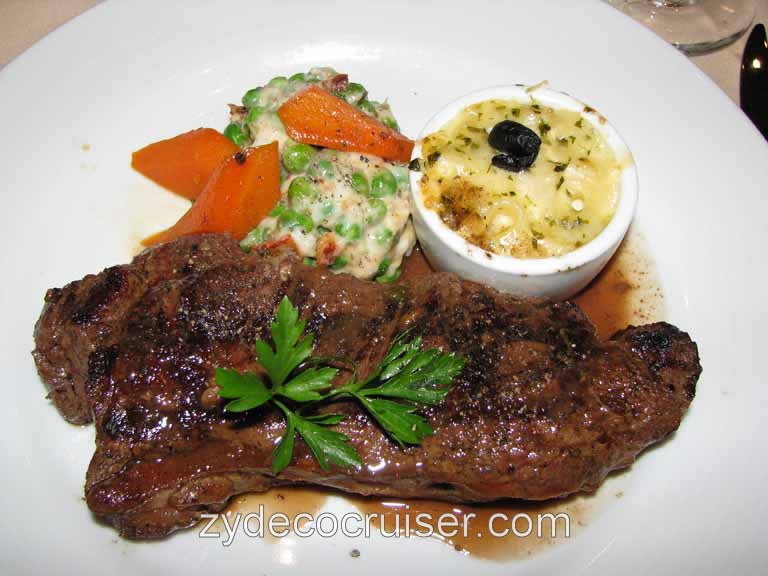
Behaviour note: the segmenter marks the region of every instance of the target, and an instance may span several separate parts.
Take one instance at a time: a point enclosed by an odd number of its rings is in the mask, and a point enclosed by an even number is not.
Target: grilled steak
[[[183,238],[145,252],[132,262],[47,292],[46,304],[35,331],[35,359],[55,405],[71,423],[96,422],[98,443],[86,477],[86,500],[94,514],[131,538],[155,538],[195,523],[202,512],[221,510],[233,495],[288,483],[312,483],[357,493],[479,502],[505,498],[544,499],[595,489],[610,471],[630,465],[641,450],[673,433],[693,396],[700,369],[696,345],[681,331],[665,323],[630,328],[601,343],[592,325],[575,304],[520,300],[448,274],[435,273],[395,286],[385,286],[309,267],[287,251],[243,254],[234,240],[221,234]],[[255,369],[254,341],[268,336],[268,326],[284,294],[298,307],[315,337],[315,354],[354,358],[363,376],[381,360],[393,338],[408,327],[424,337],[424,345],[459,352],[468,362],[443,404],[422,411],[436,432],[417,447],[400,449],[353,403],[340,402],[329,409],[350,415],[337,429],[347,434],[366,464],[361,470],[337,469],[324,473],[298,438],[293,463],[276,478],[270,471],[271,453],[284,428],[281,417],[266,407],[240,415],[224,414],[212,376],[215,366]]]

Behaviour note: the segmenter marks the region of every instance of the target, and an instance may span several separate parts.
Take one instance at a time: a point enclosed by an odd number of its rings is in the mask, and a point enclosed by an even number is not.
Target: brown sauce
[[[527,556],[574,537],[583,529],[605,499],[595,496],[577,496],[538,503],[519,501],[478,505],[457,504],[435,501],[344,495],[344,499],[361,515],[377,515],[368,521],[372,532],[380,531],[392,538],[395,533],[400,538],[431,538],[442,542],[459,552],[479,558],[500,561]],[[234,526],[234,515],[256,513],[263,505],[263,518],[267,519],[278,512],[287,515],[292,530],[297,514],[306,513],[316,517],[323,509],[329,496],[341,493],[317,487],[278,487],[264,493],[244,494],[233,499],[224,513],[230,524]],[[458,523],[442,531],[457,530],[456,535],[444,535],[439,532],[439,520],[445,513],[457,518]],[[556,519],[552,537],[552,519],[540,515],[568,515],[568,530],[563,516]],[[280,539],[264,530],[264,540],[275,543]],[[214,528],[222,534],[226,533],[221,519]],[[425,526],[430,526],[435,534],[428,536],[424,535]],[[368,541],[360,536],[358,546],[363,549]],[[514,525],[518,533],[512,531],[512,523],[517,515],[524,515],[531,520],[518,516]],[[505,536],[496,536],[491,531],[491,527],[497,532],[508,531]],[[302,529],[307,521],[302,518],[297,525]],[[419,525],[416,517],[427,513],[429,517],[422,516]],[[506,515],[491,519],[496,514]],[[532,533],[523,535],[530,528]]]
[[[386,534],[399,533],[401,537],[424,537],[424,528],[417,525],[417,517],[421,514],[429,514],[422,517],[422,522],[433,529],[434,534],[429,537],[445,543],[461,553],[484,559],[499,561],[524,557],[573,537],[586,525],[595,505],[592,497],[578,496],[565,499],[538,503],[520,501],[469,506],[471,505],[424,500],[413,500],[348,497],[349,501],[363,514],[377,514],[378,518],[370,524]],[[449,514],[460,521],[449,529],[459,531],[451,537],[445,529],[441,535],[438,530],[439,519],[444,514]],[[552,520],[545,515],[568,515],[568,532],[566,537],[565,518],[556,519],[554,538],[552,534]],[[497,533],[507,530],[506,535],[499,536],[492,534],[492,529]],[[513,519],[517,533],[512,531]],[[493,516],[504,513],[504,517]],[[537,526],[541,522],[541,533]],[[530,529],[530,534],[524,535]]]
[[[646,243],[641,234],[632,228],[628,235],[606,267],[591,284],[574,299],[595,325],[601,338],[607,338],[617,331],[631,325],[641,325],[663,320],[665,313],[665,304],[660,282]]]
[[[631,325],[640,325],[663,320],[665,308],[663,292],[647,245],[641,234],[632,228],[626,238],[604,270],[580,293],[573,299],[582,309],[595,325],[601,338],[607,338],[617,331]],[[417,245],[404,265],[401,281],[416,278],[434,271]]]
[[[401,536],[419,537],[417,530],[424,531],[415,520],[420,513],[430,514],[430,519],[422,518],[421,522],[432,527],[435,533],[432,537],[464,554],[497,561],[526,557],[577,536],[608,500],[601,497],[604,490],[590,496],[582,495],[539,503],[517,501],[473,506],[425,500],[406,500],[391,498],[348,496],[344,498],[362,514],[378,514],[377,519],[371,522],[371,527],[391,534],[394,530]],[[637,231],[631,231],[603,272],[574,299],[596,326],[600,336],[604,338],[631,324],[643,324],[664,319],[664,298],[645,240]],[[265,517],[280,512],[287,515],[292,525],[296,515],[302,512],[317,515],[333,492],[319,488],[280,487],[261,494],[248,494],[235,498],[226,511],[227,515],[257,511],[262,503]],[[511,528],[511,521],[519,513],[531,518],[533,530],[529,536],[519,536],[510,530],[506,536],[496,537],[490,531],[491,516],[504,513],[505,519],[498,518],[492,523],[495,530]],[[417,278],[431,272],[432,268],[418,247],[406,261],[401,279]],[[438,519],[448,512],[460,520],[472,513],[465,535],[462,522],[457,526],[458,534],[448,537],[438,534]],[[537,535],[538,516],[548,513],[554,516],[563,513],[568,514],[570,534],[566,538],[564,522],[561,518],[555,525],[555,538],[551,534],[551,519],[542,519],[542,536]],[[516,526],[519,532],[526,532],[528,521],[519,517]],[[276,540],[265,532],[266,540]],[[621,491],[613,495],[617,498],[624,495]]]

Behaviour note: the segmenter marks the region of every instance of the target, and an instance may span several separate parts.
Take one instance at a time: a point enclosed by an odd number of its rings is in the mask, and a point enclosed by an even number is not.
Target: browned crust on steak
[[[183,239],[141,255],[130,265],[117,267],[51,292],[36,330],[36,361],[54,402],[71,422],[93,415],[97,429],[97,448],[86,477],[86,500],[94,514],[131,538],[155,538],[196,522],[202,512],[221,510],[233,495],[287,483],[312,483],[357,493],[479,502],[505,498],[544,499],[595,489],[610,471],[630,465],[643,449],[673,433],[693,396],[700,369],[696,345],[678,329],[664,322],[625,330],[600,343],[591,324],[575,304],[519,300],[448,274],[433,274],[400,286],[383,286],[304,266],[291,254],[242,254],[232,238],[214,235]],[[216,398],[212,370],[218,366],[255,369],[254,340],[265,337],[278,301],[288,294],[316,337],[316,354],[354,358],[363,376],[382,358],[394,336],[408,328],[424,337],[425,345],[462,353],[468,363],[443,404],[423,411],[436,433],[417,447],[399,449],[355,404],[343,402],[327,408],[349,416],[337,429],[348,435],[366,464],[361,470],[336,469],[323,473],[302,442],[297,440],[294,462],[276,478],[270,471],[271,453],[284,428],[281,418],[267,408],[240,415],[225,414]]]
[[[173,245],[167,244],[142,253],[131,264],[111,267],[96,275],[89,275],[62,288],[49,289],[45,296],[45,304],[34,330],[35,348],[33,355],[40,375],[46,385],[50,397],[65,419],[74,424],[85,424],[92,421],[91,409],[85,397],[85,386],[88,379],[88,357],[98,347],[103,347],[118,339],[123,320],[137,301],[158,282],[170,282],[179,277],[241,258],[242,254],[234,241],[224,242],[215,236],[209,235],[195,238],[182,238]]]

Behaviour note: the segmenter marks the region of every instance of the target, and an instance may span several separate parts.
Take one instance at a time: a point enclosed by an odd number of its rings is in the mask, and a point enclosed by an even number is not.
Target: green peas
[[[307,266],[314,267],[316,267],[317,263],[315,258],[308,257],[304,257],[303,259],[303,263]]]
[[[382,121],[386,126],[395,131],[399,131],[399,126],[395,119],[391,117],[387,117],[382,120]]]
[[[356,83],[349,83],[346,89],[341,95],[348,103],[354,105],[361,101],[366,95],[366,90],[362,84]]]
[[[321,215],[323,218],[328,216],[333,213],[333,212],[335,208],[334,203],[331,201],[326,201],[322,204],[321,209]]]
[[[293,202],[305,199],[313,199],[316,195],[316,190],[310,180],[302,176],[295,178],[290,182],[288,190],[288,197]]]
[[[241,248],[246,251],[250,251],[251,248],[264,242],[268,234],[268,230],[264,228],[258,227],[250,231],[240,243]]]
[[[302,229],[306,232],[311,232],[314,228],[314,224],[309,214],[289,209],[286,209],[278,216],[281,223],[291,229],[298,227]]]
[[[305,74],[301,72],[294,74],[288,78],[289,83],[290,82],[304,82],[305,80]]]
[[[380,276],[385,275],[388,270],[390,265],[390,261],[389,258],[384,258],[380,264],[377,271],[377,276]]]
[[[355,241],[359,239],[362,235],[362,227],[358,224],[354,224],[349,228],[348,239],[351,241]]]
[[[333,270],[338,270],[342,269],[346,266],[348,262],[347,259],[342,256],[337,256],[331,264],[330,267]]]
[[[285,76],[278,76],[273,78],[268,82],[268,86],[282,88],[287,84],[288,80]]]
[[[391,263],[389,259],[385,258],[381,263],[379,267],[377,272],[376,281],[383,284],[387,283],[391,283],[397,280],[400,276],[402,271],[402,267],[397,268],[392,274],[387,275]]]
[[[243,95],[242,100],[243,105],[249,108],[256,106],[260,104],[261,96],[261,88],[254,88],[249,90]]]
[[[389,244],[393,240],[394,235],[393,231],[387,228],[382,228],[374,233],[373,237],[376,242],[382,245]]]
[[[249,134],[247,128],[245,129],[236,123],[231,123],[224,130],[223,134],[239,147],[245,147],[249,142]]]
[[[373,198],[380,198],[386,196],[391,196],[395,194],[397,190],[397,182],[391,172],[387,171],[381,171],[374,176],[371,182],[370,193]]]
[[[265,109],[260,106],[254,106],[248,110],[246,117],[246,121],[248,125],[256,123],[264,111]]]
[[[273,217],[278,217],[282,215],[286,211],[286,207],[285,206],[281,204],[277,204],[268,214],[268,216]]]
[[[320,160],[315,164],[311,166],[309,172],[311,176],[317,177],[324,180],[333,180],[335,177],[335,171],[332,163],[328,160]]]
[[[369,115],[376,117],[377,115],[377,110],[378,102],[369,100],[366,100],[359,103],[358,106],[361,110]]]
[[[304,171],[316,154],[316,150],[313,146],[305,144],[295,144],[286,146],[282,156],[282,160],[285,167],[290,173],[299,173]]]
[[[402,272],[402,267],[396,269],[392,274],[388,275],[380,276],[376,277],[376,282],[383,284],[392,283],[396,281],[400,276]]]
[[[360,225],[356,223],[354,224],[350,224],[345,220],[335,226],[335,233],[342,237],[346,237],[350,241],[355,241],[359,239],[362,235],[362,229]]]
[[[351,184],[353,189],[358,193],[362,195],[368,195],[370,189],[369,184],[367,178],[363,174],[359,172],[354,172],[351,177]]]
[[[387,212],[387,207],[386,203],[382,200],[375,198],[369,200],[368,213],[366,218],[366,222],[370,223],[374,223],[379,221],[384,218]]]

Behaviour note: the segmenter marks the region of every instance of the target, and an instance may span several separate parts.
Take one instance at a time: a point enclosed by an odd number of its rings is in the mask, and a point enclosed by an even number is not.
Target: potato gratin
[[[495,99],[477,103],[467,107],[438,131],[426,137],[422,144],[422,192],[426,207],[435,211],[447,225],[469,241],[492,253],[520,258],[541,258],[559,256],[572,251],[595,238],[611,220],[616,208],[621,167],[613,151],[599,131],[579,112],[555,109],[533,102],[529,103]],[[540,141],[540,148],[532,164],[522,169],[506,167],[498,159],[498,150],[489,144],[489,134],[496,125],[505,121],[533,131]]]

